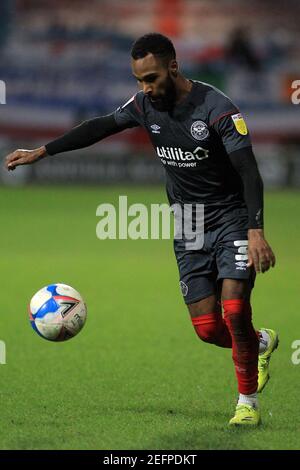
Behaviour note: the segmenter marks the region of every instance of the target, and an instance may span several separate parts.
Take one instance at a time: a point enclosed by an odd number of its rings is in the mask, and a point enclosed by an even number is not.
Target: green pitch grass
[[[299,274],[300,194],[295,192],[274,192],[266,195],[266,233],[277,255],[278,263],[276,269],[258,277],[253,299],[255,325],[276,328],[280,334],[280,345],[271,362],[272,379],[260,398],[263,424],[259,429],[228,429],[227,423],[234,411],[237,392],[231,352],[200,342],[194,332],[179,291],[177,268],[170,240],[101,241],[96,238],[96,207],[103,202],[117,203],[119,194],[128,194],[129,202],[152,203],[166,201],[163,188],[49,188],[0,188],[1,312],[0,339],[6,342],[7,365],[0,365],[0,449],[299,449],[299,389],[300,367],[291,363],[292,341],[300,339],[299,316]],[[88,304],[88,320],[83,330],[77,337],[66,343],[53,343],[43,340],[32,330],[28,320],[27,304],[32,295],[43,286],[55,282],[67,283],[78,289]]]

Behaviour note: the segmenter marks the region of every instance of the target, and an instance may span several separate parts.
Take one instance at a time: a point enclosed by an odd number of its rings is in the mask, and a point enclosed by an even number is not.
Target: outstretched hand
[[[249,267],[253,266],[256,272],[258,273],[262,272],[263,273],[269,270],[270,268],[275,266],[276,259],[274,254],[270,246],[264,237],[263,230],[261,229],[248,229],[248,262],[247,266]]]
[[[33,150],[19,149],[8,155],[5,160],[5,167],[10,171],[14,170],[17,166],[22,165],[26,165],[31,164],[47,156],[46,148],[44,146]]]

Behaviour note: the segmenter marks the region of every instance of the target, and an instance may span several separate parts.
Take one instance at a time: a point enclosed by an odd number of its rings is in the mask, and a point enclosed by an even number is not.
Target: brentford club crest
[[[209,131],[207,125],[202,121],[195,121],[191,126],[191,134],[195,140],[203,140],[207,138],[209,134]]]

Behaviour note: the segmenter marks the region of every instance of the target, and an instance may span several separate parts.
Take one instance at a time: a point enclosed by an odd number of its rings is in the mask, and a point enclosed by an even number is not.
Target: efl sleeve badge
[[[243,118],[242,114],[238,113],[231,116],[234,123],[235,127],[239,134],[243,135],[247,135],[248,133],[247,125],[246,124]]]

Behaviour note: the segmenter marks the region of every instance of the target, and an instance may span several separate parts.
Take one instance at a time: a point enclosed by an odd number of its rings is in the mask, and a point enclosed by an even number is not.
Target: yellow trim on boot
[[[243,404],[238,404],[236,407],[235,414],[233,418],[229,421],[229,425],[244,426],[256,426],[260,424],[261,420],[261,418],[259,410],[249,405]]]
[[[257,392],[261,393],[266,385],[270,378],[269,367],[271,356],[278,346],[279,340],[278,335],[276,331],[269,329],[263,328],[259,330],[263,330],[266,331],[270,338],[270,342],[265,352],[261,354],[259,354],[258,359],[258,385]]]

